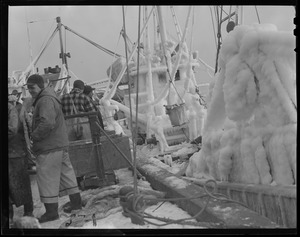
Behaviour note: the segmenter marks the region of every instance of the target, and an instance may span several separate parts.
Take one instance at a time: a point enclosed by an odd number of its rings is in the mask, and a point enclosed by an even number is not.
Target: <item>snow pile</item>
[[[218,180],[243,183],[292,185],[296,183],[296,141],[297,119],[296,84],[295,39],[292,33],[286,32],[279,32],[274,25],[260,25],[256,24],[251,26],[238,26],[230,32],[224,41],[220,52],[219,63],[221,69],[219,74],[210,87],[207,117],[203,130],[202,149],[191,157],[186,173],[187,176],[199,178],[213,178]]]

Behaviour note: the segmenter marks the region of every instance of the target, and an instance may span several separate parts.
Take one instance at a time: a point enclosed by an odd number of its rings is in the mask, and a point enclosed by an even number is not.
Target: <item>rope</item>
[[[193,8],[193,12],[192,15],[193,13],[192,22],[191,36],[190,47],[190,51],[192,51],[193,45],[193,36],[194,22],[194,6]]]
[[[57,26],[48,40],[46,44],[39,54],[32,63],[33,65],[34,66],[37,62],[43,53],[50,43],[57,32],[58,30]],[[23,72],[18,81],[17,84],[21,83],[20,82],[24,77],[25,75],[25,82],[26,84],[26,80],[29,75],[29,74],[31,70],[27,71],[29,72]]]
[[[258,19],[259,25],[261,23],[260,20],[257,8],[255,5],[256,14]]]
[[[229,15],[227,16],[229,16],[228,19],[228,23],[229,23],[231,18],[231,14],[232,6],[230,5]]]
[[[175,12],[174,8],[172,7],[174,6],[170,6],[171,11],[173,18],[176,30],[176,31],[179,41],[182,37],[182,33],[179,25],[178,22]]]
[[[63,29],[65,29],[64,32],[65,38],[64,36],[65,40],[65,52],[67,52],[67,32],[65,28]],[[66,65],[67,67],[67,64]]]
[[[239,21],[238,23],[238,16],[239,12],[238,14],[239,10],[239,6],[236,6],[235,15],[235,25],[238,25]]]
[[[110,81],[111,83],[112,68],[113,61],[114,61],[116,57],[116,52],[113,56],[111,63],[110,70],[109,79],[110,77]],[[115,51],[114,49],[115,53],[117,48],[118,47],[121,35],[121,34],[120,32],[119,36],[116,46]],[[106,89],[107,90],[108,90],[110,83],[108,83]]]
[[[213,29],[214,37],[216,48],[217,50],[217,42],[216,40],[217,36],[216,38],[215,27],[213,17],[212,11],[210,6],[209,8],[210,8],[212,23]]]
[[[221,36],[221,26],[222,16],[223,6],[221,6],[220,18],[219,16],[219,12],[217,8],[217,13],[218,19],[217,17],[218,25],[218,31],[217,35],[218,41],[217,53],[216,58],[215,73],[216,74],[218,70],[218,60],[221,44],[222,39]]]
[[[223,10],[223,6],[219,6],[217,7],[221,8],[221,13],[224,12],[228,17],[228,15],[224,9]],[[222,19],[222,18],[221,17],[221,19]]]
[[[119,57],[124,57],[120,55],[115,53],[116,52],[112,52],[112,51],[107,49],[100,45],[96,43],[91,40],[90,40],[83,36],[73,30],[66,26],[64,26],[66,30],[68,30],[73,33],[85,40],[87,41],[99,49],[112,56],[115,55],[117,55]]]
[[[51,28],[52,28],[55,22],[55,19],[54,19],[50,28],[45,38],[41,47],[40,50],[44,47],[46,46],[44,46],[47,38],[49,38],[50,32],[51,32]]]
[[[241,19],[240,17],[241,20],[240,21],[241,25],[243,25],[243,21],[244,15],[243,11],[243,7],[242,5],[240,9],[242,10],[240,10],[241,14]]]
[[[168,68],[167,67],[167,72],[170,78],[169,83],[169,91],[168,98],[170,94],[170,85],[172,84],[175,90],[175,91],[179,97],[183,104],[184,102],[179,93],[173,81]],[[166,56],[165,57],[166,59]]]
[[[27,30],[28,41],[29,47],[30,59],[30,63],[33,61],[32,50],[30,37],[29,28],[28,22],[29,24],[27,17],[27,12],[25,7],[25,13]]]
[[[118,76],[118,77],[113,86],[110,90],[105,92],[104,97],[106,99],[111,99],[111,98],[114,94],[117,86],[121,80],[121,79],[127,68],[124,66],[123,66]],[[129,61],[133,58],[133,54],[139,45],[135,44],[132,51],[133,51],[129,57]],[[152,8],[146,21],[147,21],[146,24],[150,18],[151,15],[155,7],[152,7]],[[145,24],[141,31],[141,35],[143,33],[146,27],[146,25]]]
[[[172,83],[174,87],[176,92],[179,96],[180,99],[184,104],[183,100],[179,94],[174,84],[173,83],[173,79],[175,76],[176,71],[175,70],[174,68],[178,69],[179,61],[181,55],[182,45],[185,40],[186,35],[187,33],[188,25],[190,17],[192,7],[189,7],[189,10],[187,19],[185,25],[184,33],[183,34],[180,42],[179,45],[180,46],[179,51],[180,55],[176,58],[175,65],[172,70],[173,70],[172,73],[173,75],[171,76],[170,74],[168,61],[166,55],[166,51],[164,46],[162,43],[163,53],[164,51],[164,56],[166,60],[167,68],[167,72],[169,76],[169,83],[170,83]],[[170,84],[169,84],[169,88],[170,88]]]
[[[131,89],[129,73],[128,68],[128,51],[127,46],[126,37],[124,38],[125,42],[125,47],[126,61],[126,65],[127,71],[126,69],[128,81],[129,103],[130,113],[130,126],[132,130],[133,127],[132,116],[132,112],[131,95]],[[122,6],[123,20],[123,25],[124,33],[126,36],[126,28],[125,19],[124,6]]]
[[[135,129],[135,139],[137,138],[138,132],[138,102],[139,84],[139,70],[140,64],[139,66],[140,60],[140,38],[140,30],[141,12],[141,6],[139,6],[138,25],[138,42],[137,65],[137,74],[136,93],[136,115],[135,122],[136,120]],[[134,143],[133,142],[134,166],[134,195],[138,194],[137,193],[137,187],[136,164],[136,139]]]
[[[46,22],[53,21],[53,19],[49,20],[35,20],[27,22],[29,23],[33,23],[42,22]],[[54,20],[56,20],[55,17]]]

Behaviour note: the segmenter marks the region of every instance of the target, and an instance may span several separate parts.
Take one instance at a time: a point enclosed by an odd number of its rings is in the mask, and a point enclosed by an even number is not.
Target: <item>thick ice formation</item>
[[[274,25],[255,25],[251,26],[238,26],[230,32],[224,41],[220,52],[219,63],[221,69],[219,75],[212,83],[210,88],[207,117],[203,130],[202,149],[191,157],[186,175],[201,178],[207,178],[212,177],[217,180],[242,183],[291,185],[296,183],[296,145],[297,113],[296,90],[295,38],[291,32],[279,32]]]

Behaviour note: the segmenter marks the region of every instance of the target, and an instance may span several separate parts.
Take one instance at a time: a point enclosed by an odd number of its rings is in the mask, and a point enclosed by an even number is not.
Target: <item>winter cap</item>
[[[11,92],[12,93],[8,95],[8,101],[18,101],[20,96],[22,93],[23,92],[17,92],[19,91],[15,89]]]
[[[84,89],[83,93],[87,95],[92,91],[96,89],[91,87],[92,86],[86,85],[84,88]]]
[[[44,81],[43,77],[37,74],[34,74],[30,76],[27,81],[26,85],[33,85],[37,84],[40,89],[44,89]]]
[[[80,80],[75,80],[73,84],[73,88],[77,88],[83,90],[84,90],[84,86],[85,88],[84,83],[84,82]]]
[[[14,95],[16,95],[20,93],[20,92],[17,91],[19,90],[14,89],[11,94]]]

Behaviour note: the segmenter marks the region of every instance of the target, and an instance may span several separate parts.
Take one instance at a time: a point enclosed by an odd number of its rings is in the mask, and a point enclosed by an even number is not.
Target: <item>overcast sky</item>
[[[10,76],[13,70],[25,70],[30,62],[30,54],[29,45],[31,45],[33,58],[38,54],[42,46],[56,27],[56,17],[60,16],[63,24],[91,40],[108,49],[125,56],[125,51],[124,40],[120,35],[123,24],[122,6],[13,6],[9,8],[8,57],[8,75]],[[114,60],[114,58],[70,32],[66,30],[66,39],[63,34],[64,42],[66,42],[66,52],[70,52],[72,58],[68,58],[68,64],[71,71],[82,80],[86,82],[90,82],[107,77],[106,71],[109,66]],[[192,17],[187,38],[187,42],[193,51],[198,50],[200,58],[213,67],[215,66],[216,48],[214,30],[209,6],[195,6]],[[275,24],[279,30],[288,31],[292,34],[295,27],[293,21],[295,14],[295,8],[292,6],[257,6],[260,22]],[[37,64],[40,73],[43,74],[45,67],[58,65],[61,66],[59,40],[59,35],[57,34]],[[125,6],[126,17],[125,17],[127,33],[132,42],[137,41],[138,33],[138,6]],[[254,6],[243,6],[243,24],[247,24],[258,23],[258,17]],[[176,38],[176,33],[169,5],[163,8],[166,27],[169,33]],[[174,6],[175,11],[181,28],[183,31],[188,11],[188,6]],[[196,78],[202,82],[208,82],[210,78],[201,66],[197,71]],[[150,34],[154,35],[153,22],[151,18],[150,23]],[[223,30],[222,37],[226,38],[226,22],[222,26]],[[229,5],[224,8],[229,13]],[[147,10],[150,11],[150,5]]]

